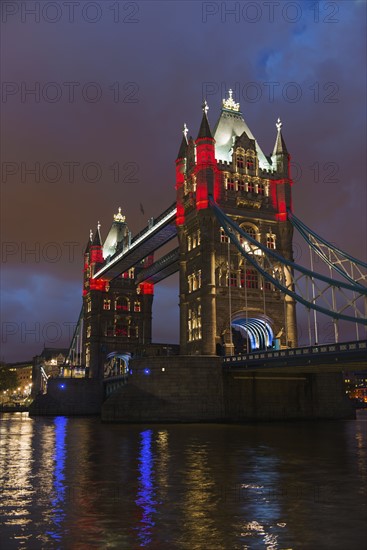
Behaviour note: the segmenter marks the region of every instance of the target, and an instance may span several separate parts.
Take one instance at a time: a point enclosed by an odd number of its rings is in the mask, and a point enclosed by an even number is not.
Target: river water
[[[27,413],[2,414],[0,418],[0,466],[1,488],[0,517],[0,549],[133,549],[144,548],[161,550],[304,549],[365,550],[367,546],[367,460],[367,411],[360,411],[356,421],[275,423],[239,425],[202,424],[166,425],[120,425],[102,424],[98,418],[29,418]]]

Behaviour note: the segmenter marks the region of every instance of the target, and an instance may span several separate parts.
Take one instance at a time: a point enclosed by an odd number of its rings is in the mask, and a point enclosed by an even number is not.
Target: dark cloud
[[[114,212],[121,206],[134,233],[140,230],[148,217],[157,215],[175,200],[174,163],[185,121],[194,138],[199,128],[203,92],[208,90],[209,120],[214,126],[225,89],[234,88],[247,122],[266,154],[272,150],[276,134],[275,120],[280,115],[288,148],[300,175],[294,186],[295,213],[315,230],[356,256],[366,260],[366,180],[364,155],[366,147],[365,76],[365,2],[319,2],[319,14],[307,1],[281,2],[272,20],[265,2],[260,2],[259,21],[248,21],[256,16],[240,1],[241,17],[219,13],[223,5],[236,4],[217,2],[136,2],[136,13],[123,2],[99,2],[102,18],[93,24],[82,17],[83,1],[76,10],[73,24],[64,11],[60,21],[52,24],[41,14],[39,24],[29,15],[21,22],[21,4],[36,4],[17,2],[19,13],[5,18],[1,40],[2,88],[2,162],[14,163],[18,173],[1,178],[2,239],[19,251],[2,258],[2,323],[61,322],[76,319],[81,299],[81,254],[91,228],[100,220],[106,236]],[[155,329],[158,340],[178,338],[177,320],[177,286],[167,280],[156,292],[155,314],[162,322]],[[9,360],[25,358],[39,351],[40,343],[3,341],[2,356]],[[42,252],[52,243],[58,244],[63,252],[58,262],[20,256],[22,242],[30,249],[38,244]],[[42,170],[39,184],[32,175],[22,175],[21,162],[28,170],[38,162]],[[40,86],[40,100],[37,104],[32,95],[21,94],[22,81],[25,88]],[[66,242],[77,242],[73,262],[66,257]],[[4,96],[4,83],[16,83],[19,93]],[[112,4],[120,4],[120,23],[113,23]],[[218,12],[202,20],[208,5],[218,7]],[[93,162],[97,165],[101,177],[93,183]],[[289,4],[296,4],[300,11],[299,21],[291,22],[297,15]],[[60,101],[52,102],[52,96],[61,89]],[[69,95],[71,82],[75,83],[73,102]],[[77,163],[73,177],[69,171],[71,162]],[[62,169],[59,180],[52,182],[58,168]],[[101,92],[101,99],[93,103],[93,94]],[[337,6],[335,14],[329,5]]]

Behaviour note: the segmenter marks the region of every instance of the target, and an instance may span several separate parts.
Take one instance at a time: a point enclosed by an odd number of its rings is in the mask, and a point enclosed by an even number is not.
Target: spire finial
[[[114,214],[114,216],[113,217],[115,222],[120,222],[124,223],[126,218],[126,217],[121,214],[121,207],[119,207],[118,210],[118,214]]]
[[[280,132],[282,127],[282,123],[279,117],[278,117],[276,125],[277,131]]]
[[[93,231],[94,230],[90,229],[90,234],[89,236],[90,238],[91,243],[93,239]]]
[[[101,225],[99,221],[98,221],[97,225],[97,229],[100,230]]]
[[[233,98],[233,90],[231,89],[228,90],[228,95],[229,95],[228,99],[224,99],[222,100],[222,104],[223,108],[229,110],[238,112],[240,108],[240,104],[235,102]]]
[[[207,103],[206,99],[205,99],[202,106],[203,111],[207,116],[207,113],[209,109],[208,103]]]
[[[184,123],[183,130],[183,134],[186,139],[187,139],[188,129],[187,125],[185,124],[187,123]]]

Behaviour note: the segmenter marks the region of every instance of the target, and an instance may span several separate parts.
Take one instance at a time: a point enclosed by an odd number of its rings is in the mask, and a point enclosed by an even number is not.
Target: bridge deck
[[[224,358],[222,365],[225,370],[251,370],[275,368],[279,371],[279,369],[305,367],[309,370],[313,370],[320,368],[324,370],[346,370],[367,369],[367,340],[362,341],[358,341],[335,344],[318,345],[299,348],[265,351],[241,355],[228,356]]]
[[[130,245],[121,252],[118,252],[94,275],[94,279],[102,278],[107,280],[111,280],[135,266],[142,260],[175,237],[177,235],[176,220],[176,202],[133,238]]]

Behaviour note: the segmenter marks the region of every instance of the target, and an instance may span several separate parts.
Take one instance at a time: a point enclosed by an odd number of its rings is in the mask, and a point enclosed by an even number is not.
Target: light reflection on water
[[[25,412],[0,416],[0,475],[1,489],[0,514],[2,521],[0,532],[0,549],[73,549],[82,550],[111,548],[133,550],[140,548],[163,549],[244,550],[327,549],[365,549],[366,531],[366,414],[362,413],[359,420],[342,422],[270,424],[237,426],[231,425],[107,425],[94,418],[29,418]]]
[[[141,441],[139,456],[139,486],[137,494],[136,504],[141,508],[141,516],[137,526],[138,534],[138,538],[141,546],[148,546],[152,541],[152,533],[155,525],[154,516],[156,511],[155,488],[153,482],[153,467],[154,469],[152,446],[152,439],[153,429],[143,431],[140,435]]]
[[[68,422],[67,418],[60,416],[61,417],[56,417],[54,422],[55,426],[54,430],[55,438],[53,456],[53,484],[51,496],[51,520],[54,525],[52,530],[46,532],[51,538],[57,541],[61,541],[63,534],[63,521],[66,517],[65,496],[66,487],[65,486],[65,477],[64,472],[66,453],[66,447],[65,443],[67,422]]]

